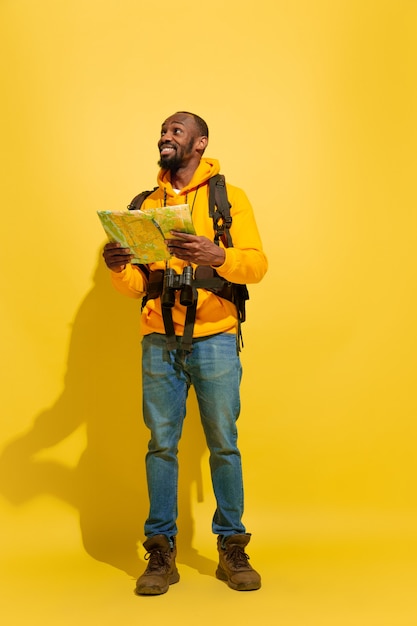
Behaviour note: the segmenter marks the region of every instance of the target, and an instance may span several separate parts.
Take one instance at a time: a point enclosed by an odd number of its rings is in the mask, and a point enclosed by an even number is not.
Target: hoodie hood
[[[203,157],[200,162],[189,184],[181,190],[181,196],[195,189],[199,186],[206,183],[213,176],[220,172],[220,162],[216,159]],[[169,170],[161,169],[158,174],[157,181],[160,188],[166,191],[167,196],[176,196],[177,194],[173,190],[171,183],[171,174]]]

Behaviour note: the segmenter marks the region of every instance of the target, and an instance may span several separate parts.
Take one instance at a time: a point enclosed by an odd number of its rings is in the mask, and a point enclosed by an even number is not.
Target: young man
[[[236,590],[253,590],[261,587],[260,575],[250,566],[245,550],[250,538],[242,522],[243,506],[243,484],[240,452],[237,446],[237,421],[240,410],[240,395],[241,365],[237,348],[238,318],[235,304],[210,290],[199,288],[192,337],[191,351],[185,348],[186,307],[181,304],[178,292],[170,312],[172,342],[168,344],[166,313],[161,305],[161,296],[148,299],[142,313],[142,332],[143,410],[145,422],[151,433],[146,461],[150,508],[145,528],[148,567],[136,583],[137,594],[154,595],[165,593],[171,584],[178,582],[179,576],[175,562],[176,553],[177,487],[178,468],[177,449],[185,416],[187,391],[194,384],[205,436],[210,453],[210,469],[217,506],[212,523],[213,532],[216,536],[220,562],[215,575]],[[226,281],[243,285],[261,281],[267,269],[267,263],[250,203],[242,190],[227,184],[227,194],[231,207],[233,248],[214,243],[213,221],[209,214],[209,179],[219,173],[220,168],[218,160],[202,157],[208,143],[208,126],[198,115],[180,111],[166,119],[162,126],[158,147],[160,153],[158,187],[144,202],[141,209],[189,203],[196,235],[176,233],[166,242],[173,257],[168,265],[179,275],[189,266],[211,268]],[[165,262],[152,263],[145,268],[131,264],[130,250],[109,242],[105,247],[103,255],[116,289],[130,297],[140,298],[147,292],[149,273],[165,269]]]

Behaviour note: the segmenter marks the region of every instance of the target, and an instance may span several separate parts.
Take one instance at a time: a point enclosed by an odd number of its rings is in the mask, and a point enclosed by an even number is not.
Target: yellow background
[[[237,621],[300,625],[410,626],[417,624],[416,578],[416,258],[417,3],[413,0],[246,0],[200,4],[193,1],[95,0],[0,0],[2,84],[1,113],[1,420],[0,424],[1,612],[2,624],[119,624],[169,621],[176,624]],[[271,267],[264,282],[252,287],[244,331],[242,414],[239,424],[246,485],[246,525],[253,535],[249,553],[264,579],[261,592],[239,595],[214,578],[216,551],[210,528],[214,504],[195,400],[191,397],[181,449],[179,564],[183,580],[164,596],[152,599],[133,596],[134,580],[143,568],[142,530],[147,504],[143,459],[148,438],[140,416],[139,304],[114,293],[99,254],[105,240],[95,210],[123,208],[137,192],[155,185],[159,124],[177,109],[194,111],[206,119],[212,132],[207,154],[219,159],[228,181],[245,189],[254,206]]]

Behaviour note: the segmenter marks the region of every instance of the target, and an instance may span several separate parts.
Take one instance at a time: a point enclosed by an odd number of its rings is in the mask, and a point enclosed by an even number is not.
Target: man
[[[171,309],[174,345],[167,345],[167,324],[160,297],[148,298],[142,313],[143,414],[145,422],[151,433],[146,461],[146,468],[150,506],[149,515],[145,523],[147,569],[137,582],[137,594],[154,595],[165,593],[171,584],[178,582],[179,576],[175,561],[176,554],[177,486],[178,469],[177,450],[185,414],[186,397],[190,385],[194,385],[205,435],[210,454],[210,469],[217,506],[212,523],[212,533],[216,534],[220,562],[215,575],[236,590],[255,590],[261,587],[260,575],[250,566],[245,550],[250,538],[242,522],[243,504],[243,484],[240,452],[237,446],[236,422],[239,416],[241,367],[237,346],[238,318],[235,304],[210,290],[199,288],[192,338],[191,350],[184,349],[186,318],[186,307],[181,304],[178,291]],[[166,119],[162,126],[158,147],[160,153],[158,187],[144,202],[142,209],[188,203],[197,235],[173,233],[174,238],[166,241],[172,256],[169,266],[179,275],[188,266],[214,268],[218,276],[236,284],[256,283],[262,279],[267,269],[267,264],[251,207],[243,191],[227,184],[228,199],[231,205],[233,248],[213,241],[213,219],[208,215],[209,179],[220,171],[218,160],[202,157],[208,142],[208,126],[199,116],[186,112],[179,112]],[[165,269],[165,262],[152,263],[145,268],[131,264],[131,251],[109,242],[105,247],[103,255],[116,289],[130,297],[140,298],[147,292],[149,273]]]

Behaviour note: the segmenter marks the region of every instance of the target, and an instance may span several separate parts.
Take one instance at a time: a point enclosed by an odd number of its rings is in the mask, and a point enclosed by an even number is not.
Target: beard
[[[176,151],[173,155],[162,156],[158,162],[158,166],[163,169],[176,172],[179,168],[182,162],[181,157]]]
[[[172,172],[176,172],[179,168],[185,164],[186,160],[186,156],[191,154],[195,139],[191,138],[188,145],[185,148],[180,146],[176,147],[175,152],[170,155],[162,156],[158,162],[158,166],[164,169]]]

